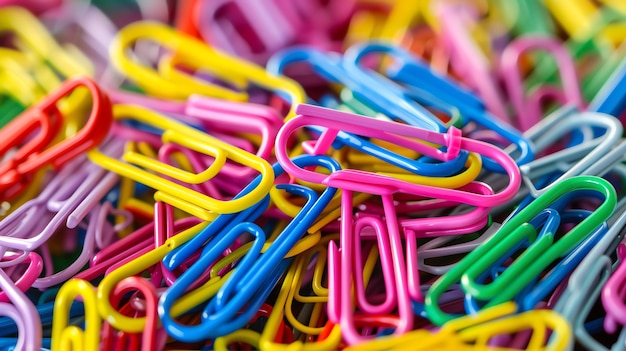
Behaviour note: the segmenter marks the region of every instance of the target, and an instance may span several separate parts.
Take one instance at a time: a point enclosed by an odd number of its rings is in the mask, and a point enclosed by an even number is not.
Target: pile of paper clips
[[[9,350],[417,350],[567,350],[571,349],[622,350],[626,348],[626,248],[623,232],[626,226],[626,149],[620,117],[626,116],[626,2],[619,0],[421,0],[222,0],[154,1],[0,0],[0,321],[0,350]]]

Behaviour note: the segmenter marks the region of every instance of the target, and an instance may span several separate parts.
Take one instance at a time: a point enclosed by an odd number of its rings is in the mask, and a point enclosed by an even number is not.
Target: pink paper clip
[[[102,337],[103,343],[103,350],[124,349],[141,351],[161,350],[165,345],[167,334],[160,328],[157,310],[158,298],[155,288],[146,279],[134,276],[123,279],[116,285],[111,295],[112,306],[118,306],[124,294],[136,290],[141,293],[144,297],[140,303],[145,311],[146,319],[146,326],[139,343],[137,335],[130,337],[135,341],[133,347],[126,348],[127,333],[117,333],[117,344],[114,344],[115,335],[113,335],[113,329],[106,321],[104,327],[105,332]],[[132,298],[128,304],[132,304],[134,298]]]
[[[611,275],[604,286],[602,290],[601,300],[606,314],[604,321],[604,329],[610,333],[615,333],[618,328],[618,324],[623,326],[626,325],[626,306],[624,303],[624,299],[626,296],[626,264],[623,263],[626,259],[626,247],[624,244],[620,244],[617,249],[618,257],[621,262],[615,271]]]
[[[452,66],[455,70],[470,86],[476,90],[483,100],[488,110],[503,121],[510,122],[505,103],[496,82],[496,76],[488,57],[482,53],[480,49],[475,43],[474,39],[470,36],[468,27],[477,21],[476,9],[472,8],[469,4],[462,5],[443,2],[437,2],[435,11],[444,20],[440,21],[441,31],[441,40],[450,52]]]
[[[387,311],[389,301],[397,296],[398,318],[395,334],[402,334],[413,327],[406,263],[401,249],[402,241],[393,195],[399,193],[416,195],[488,208],[505,203],[515,195],[521,184],[520,173],[513,160],[501,150],[493,146],[479,141],[463,138],[454,126],[445,134],[433,132],[393,122],[372,119],[362,116],[315,106],[302,104],[296,107],[297,116],[286,123],[279,132],[275,146],[276,157],[286,172],[297,179],[342,189],[342,213],[340,250],[332,242],[329,247],[329,266],[336,269],[329,269],[329,299],[328,312],[330,319],[342,323],[342,332],[348,344],[356,344],[369,339],[359,334],[352,318],[351,288],[354,253],[354,237],[361,234],[355,230],[368,226],[374,228],[379,238],[386,237],[392,250],[390,259],[386,252],[387,243],[381,239],[381,264],[392,264],[384,270],[389,275],[392,271],[396,280],[396,287],[387,286],[387,299],[380,307],[369,306],[361,301],[357,302],[364,311],[373,312]],[[447,189],[407,182],[383,175],[352,169],[344,169],[328,175],[297,167],[290,159],[286,145],[289,139],[296,130],[307,126],[313,126],[325,128],[317,140],[304,142],[304,150],[312,154],[325,154],[339,132],[346,132],[398,144],[439,160],[449,160],[457,156],[461,149],[481,154],[498,162],[506,171],[510,179],[507,187],[495,195],[488,186],[475,183],[459,189]],[[378,195],[382,197],[386,229],[380,222],[368,217],[367,222],[353,225],[352,191]],[[413,295],[418,300],[423,299],[419,287],[419,276],[413,271]],[[434,147],[408,139],[408,137],[447,146],[447,151],[443,152]],[[336,267],[335,262],[340,262],[340,271]],[[410,266],[416,269],[416,264]]]
[[[579,85],[574,62],[572,56],[562,44],[554,38],[530,36],[517,38],[506,47],[501,56],[500,68],[501,76],[505,84],[515,112],[515,124],[523,132],[539,122],[543,115],[542,110],[542,103],[549,99],[555,100],[563,105],[568,104],[573,105],[581,111],[585,110],[585,105]],[[560,72],[562,91],[553,86],[544,85],[537,88],[525,98],[524,93],[524,85],[518,65],[521,57],[525,51],[541,49],[548,51],[555,59]]]
[[[253,62],[264,64],[271,55],[282,49],[294,44],[311,45],[327,50],[331,49],[340,50],[340,42],[333,42],[331,37],[334,31],[347,23],[356,4],[356,0],[336,0],[326,1],[320,4],[318,0],[291,1],[287,0],[259,0],[255,1],[229,0],[212,0],[210,1],[200,1],[196,7],[195,17],[200,35],[208,42],[220,49]],[[315,24],[308,21],[311,16],[316,16]]]
[[[264,63],[274,52],[295,42],[299,34],[304,28],[304,23],[300,21],[293,2],[288,0],[269,0],[253,1],[223,0],[213,1],[200,1],[196,9],[196,17],[199,32],[204,39],[219,48],[227,52],[257,63]]]
[[[298,179],[338,188],[374,194],[392,194],[398,192],[457,202],[479,207],[493,207],[504,204],[516,194],[521,184],[521,176],[517,166],[508,154],[494,146],[483,142],[462,137],[458,129],[451,127],[447,133],[438,133],[394,122],[373,119],[354,114],[301,103],[296,109],[298,116],[285,124],[278,134],[275,145],[276,158],[284,168],[286,172]],[[500,192],[493,194],[481,194],[455,189],[449,189],[401,181],[388,176],[351,169],[345,169],[328,175],[297,167],[290,159],[287,148],[289,138],[297,129],[312,125],[327,128],[315,142],[305,142],[304,148],[308,153],[324,154],[331,145],[336,135],[341,131],[383,140],[413,149],[423,155],[444,161],[453,159],[461,149],[479,154],[492,159],[503,167],[509,179],[509,184]],[[447,152],[407,138],[420,139],[426,142],[447,146]]]
[[[355,321],[355,313],[352,298],[352,287],[355,286],[356,294],[356,304],[363,313],[370,315],[388,314],[397,308],[398,312],[395,328],[395,334],[400,335],[410,330],[413,325],[413,314],[409,297],[404,259],[402,255],[402,247],[397,221],[388,218],[386,226],[381,219],[371,216],[365,216],[358,218],[353,224],[352,205],[352,190],[342,190],[342,216],[340,238],[340,250],[332,240],[329,244],[328,255],[328,314],[330,321],[341,325],[341,329],[345,339],[350,344],[357,344],[371,338],[363,337],[358,331]],[[384,301],[377,305],[371,304],[365,295],[364,279],[362,270],[361,237],[365,228],[373,229],[377,240],[383,274],[386,295]],[[383,197],[384,202],[389,197]]]
[[[25,292],[31,288],[33,283],[41,273],[43,269],[43,262],[41,257],[35,252],[29,252],[22,262],[19,258],[20,254],[7,253],[2,258],[2,262],[10,262],[14,264],[10,267],[6,268],[6,272],[0,268],[1,272],[7,275],[14,287],[22,292]],[[8,274],[20,263],[27,264],[26,269],[17,277],[13,276],[13,274]],[[4,288],[0,293],[0,302],[9,302],[11,298]],[[14,263],[19,260],[21,261],[18,263]]]

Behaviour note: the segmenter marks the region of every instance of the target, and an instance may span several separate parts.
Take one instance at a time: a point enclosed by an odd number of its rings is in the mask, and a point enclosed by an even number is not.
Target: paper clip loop
[[[605,162],[599,163],[604,157],[614,156],[612,152],[613,148],[617,146],[622,134],[623,128],[620,121],[609,115],[592,112],[576,112],[573,107],[566,106],[557,110],[542,120],[525,133],[535,146],[537,152],[541,151],[557,141],[561,141],[565,132],[578,130],[581,125],[603,129],[604,134],[589,141],[553,153],[520,166],[522,177],[532,196],[537,197],[543,194],[561,181],[576,175],[597,175],[606,168]],[[539,177],[557,171],[564,171],[558,178],[542,188],[537,189],[533,182]],[[569,163],[578,160],[573,166]]]
[[[85,281],[77,279],[71,279],[63,285],[59,291],[55,301],[52,331],[52,350],[61,351],[81,349],[90,350],[97,350],[99,347],[101,326],[102,322],[98,313],[96,295],[94,287],[89,283]],[[69,322],[69,314],[72,303],[77,296],[81,296],[83,300],[85,310],[86,328],[83,332],[78,326],[68,326]]]
[[[564,105],[572,105],[582,111],[586,108],[579,85],[573,60],[569,52],[556,39],[542,37],[530,36],[518,38],[511,42],[502,53],[500,67],[501,73],[515,112],[515,120],[523,132],[529,129],[540,121],[542,116],[541,104],[549,97]],[[528,97],[524,97],[524,90],[521,74],[517,66],[524,51],[544,49],[554,56],[559,70],[561,79],[562,91],[547,85],[543,85],[539,87],[530,87],[534,90]]]
[[[261,248],[265,240],[265,233],[255,223],[238,221],[221,228],[223,220],[218,217],[207,229],[206,234],[214,233],[214,237],[210,238],[204,233],[166,256],[164,262],[169,269],[175,268],[188,257],[191,249],[198,249],[197,242],[211,240],[204,248],[201,257],[192,267],[188,268],[162,296],[159,303],[159,308],[164,326],[168,332],[177,339],[189,342],[198,341],[204,338],[216,337],[231,333],[243,326],[268,295],[291,259],[284,258],[314,221],[334,195],[336,189],[328,188],[319,196],[310,189],[302,186],[286,184],[278,186],[292,193],[306,198],[306,203],[297,216],[291,220],[270,246],[261,255]],[[216,295],[207,305],[201,324],[194,326],[184,326],[175,322],[170,314],[171,308],[189,285],[199,277],[224,249],[224,242],[231,242],[233,238],[237,238],[243,232],[247,232],[256,237],[255,242],[229,278],[225,281]],[[328,158],[302,157],[294,160],[295,164],[329,166],[332,172],[340,167]],[[283,173],[280,165],[276,164],[273,171],[278,175]],[[243,312],[233,318],[232,314],[245,308]],[[226,230],[216,233],[212,226]],[[261,202],[257,205],[265,209],[266,203]]]
[[[177,122],[145,108],[139,106],[125,105],[114,105],[114,117],[117,121],[126,120],[133,120],[163,130],[161,138],[164,143],[174,143],[201,153],[205,153],[214,157],[215,161],[209,168],[197,174],[185,171],[152,159],[139,153],[131,151],[124,154],[123,161],[108,156],[97,149],[92,150],[87,154],[91,160],[104,168],[146,185],[157,190],[154,196],[157,201],[162,201],[205,220],[212,220],[216,214],[238,212],[257,202],[268,193],[273,184],[274,176],[269,162],[193,128]],[[262,176],[258,186],[242,196],[229,200],[219,200],[200,193],[171,180],[153,174],[150,170],[187,183],[195,184],[209,180],[219,173],[227,158],[231,159],[239,164],[250,167],[258,171]]]
[[[9,150],[15,147],[21,147],[16,153],[0,165],[0,190],[5,191],[15,185],[25,182],[28,175],[48,165],[58,168],[82,153],[99,145],[104,139],[112,122],[111,106],[107,96],[102,92],[94,82],[87,78],[75,78],[67,81],[56,91],[20,115],[0,130],[0,153],[4,154]],[[86,124],[76,133],[55,144],[53,142],[58,135],[62,133],[62,117],[56,105],[60,99],[68,95],[80,87],[88,88],[92,98],[92,108]],[[29,138],[33,132],[37,130],[38,125],[42,131],[33,137]]]
[[[204,43],[192,37],[178,33],[171,28],[161,24],[143,21],[130,24],[121,30],[112,45],[111,52],[111,60],[118,69],[132,79],[144,89],[158,96],[176,99],[183,99],[192,94],[200,94],[237,101],[245,101],[249,98],[245,91],[236,91],[213,84],[208,83],[178,72],[174,66],[178,63],[191,68],[206,70],[225,79],[232,85],[240,89],[244,89],[251,83],[270,90],[285,94],[289,96],[292,107],[286,118],[291,118],[296,104],[305,102],[305,93],[298,84],[287,78],[270,74],[263,68],[247,61],[220,53]],[[160,73],[129,59],[126,54],[126,48],[139,39],[150,39],[174,51],[170,59],[160,61],[159,66]]]
[[[496,118],[485,109],[482,101],[472,93],[447,78],[436,73],[427,65],[400,48],[381,43],[367,43],[353,46],[346,51],[344,60],[348,71],[353,72],[356,77],[366,74],[382,84],[385,80],[382,76],[374,71],[364,69],[360,63],[366,55],[374,53],[386,54],[390,56],[394,62],[385,72],[393,81],[397,81],[405,85],[398,91],[407,99],[415,99],[420,103],[443,110],[453,107],[459,110],[461,117],[461,122],[457,127],[461,128],[472,122],[496,133],[515,145],[519,153],[516,160],[520,165],[531,161],[534,157],[534,153],[528,140],[517,130]],[[496,171],[502,171],[493,164],[492,160],[487,159],[483,161],[488,169]]]
[[[548,265],[557,257],[569,251],[610,216],[615,208],[617,195],[611,184],[601,178],[590,176],[577,176],[565,180],[557,184],[518,213],[505,223],[491,239],[485,242],[466,256],[448,272],[433,284],[426,295],[425,306],[426,312],[433,323],[440,325],[454,318],[441,310],[438,304],[439,296],[453,284],[460,281],[466,292],[475,296],[492,297],[490,304],[506,301],[514,297],[521,287],[525,286],[535,278],[538,270],[544,269]],[[518,265],[517,274],[514,278],[516,288],[500,290],[494,295],[495,289],[500,288],[505,280],[499,279],[498,285],[492,285],[487,289],[483,289],[475,282],[477,266],[472,267],[476,261],[481,261],[484,256],[491,256],[492,249],[522,235],[531,235],[536,229],[527,223],[543,210],[562,197],[566,195],[573,190],[587,190],[592,191],[603,197],[603,201],[586,220],[578,224],[556,243],[552,244],[552,238],[548,236],[536,240],[539,247],[548,246],[546,253],[539,257],[528,255],[520,257],[527,263],[520,274]],[[510,282],[514,271],[510,271],[503,278]]]

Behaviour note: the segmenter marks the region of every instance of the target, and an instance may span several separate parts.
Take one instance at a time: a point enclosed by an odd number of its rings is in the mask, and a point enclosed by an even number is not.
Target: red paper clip
[[[0,163],[0,192],[5,192],[12,188],[12,196],[25,186],[31,174],[48,165],[58,168],[82,153],[96,146],[104,140],[112,123],[112,107],[109,99],[91,79],[82,77],[68,80],[55,91],[30,108],[25,111],[0,130],[0,154],[7,155],[14,150],[16,151]],[[90,114],[83,127],[73,135],[55,143],[60,133],[64,130],[63,126],[64,118],[57,105],[63,98],[68,96],[79,87],[87,88],[92,98],[92,105]]]

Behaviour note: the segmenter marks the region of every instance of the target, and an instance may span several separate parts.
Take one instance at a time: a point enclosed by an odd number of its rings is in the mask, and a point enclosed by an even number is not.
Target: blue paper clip
[[[347,87],[362,101],[372,108],[391,118],[400,120],[410,125],[437,132],[445,132],[446,128],[442,122],[428,110],[408,99],[403,99],[401,89],[388,85],[381,87],[377,82],[370,80],[364,75],[357,77],[346,71],[341,57],[335,54],[326,54],[311,48],[298,47],[282,51],[274,55],[268,62],[266,67],[268,71],[277,74],[281,74],[287,65],[305,61],[312,65],[318,74],[329,81],[343,84]]]
[[[626,110],[626,58],[624,58],[617,69],[596,95],[589,105],[587,110],[609,114],[618,117]]]
[[[351,76],[358,77],[368,76],[370,86],[395,86],[398,94],[407,100],[415,100],[421,104],[432,106],[441,110],[449,109],[451,105],[457,108],[460,112],[463,126],[473,122],[495,132],[516,146],[518,151],[516,163],[522,165],[534,159],[534,154],[530,142],[518,130],[500,121],[489,113],[481,101],[471,93],[446,78],[435,73],[424,63],[399,47],[378,43],[369,43],[356,45],[347,50],[344,59],[344,66]],[[374,71],[362,68],[359,64],[364,57],[372,53],[382,53],[391,55],[399,63],[390,67],[386,73],[389,79]],[[492,171],[504,172],[493,160],[485,159],[484,163],[486,168]],[[390,84],[390,79],[406,85]]]
[[[603,223],[560,261],[538,282],[532,282],[520,291],[515,299],[521,311],[531,310],[550,293],[571,273],[584,258],[594,245],[598,243],[607,231],[608,226]],[[541,229],[536,240],[543,236],[549,235],[553,236],[560,224],[567,223],[575,224],[587,218],[593,212],[582,210],[566,210],[562,212],[553,208],[547,208],[529,222],[533,226]],[[513,254],[521,249],[531,249],[532,245],[526,238],[504,256],[478,279],[483,280],[490,275],[494,280],[503,269],[502,264]],[[465,294],[465,308],[468,313],[477,313],[482,307],[476,299],[470,294]]]
[[[414,160],[390,151],[363,138],[344,132],[340,132],[332,147],[340,149],[343,144],[357,149],[366,154],[371,155],[410,172],[426,176],[446,176],[456,174],[465,166],[468,155],[465,151],[460,152],[459,157],[449,161],[433,163],[424,157]],[[338,66],[338,62],[334,62],[335,58],[314,50],[306,48],[295,48],[280,52],[272,57],[267,66],[268,70],[276,74],[281,74],[287,65],[299,62],[305,61],[312,65],[318,74],[329,81],[338,82],[346,86],[356,94],[362,94],[360,91],[364,89],[371,89],[365,84],[356,83],[353,76],[349,75],[345,70]],[[371,93],[374,108],[392,116],[408,116],[405,118],[399,117],[403,122],[432,129],[425,126],[419,121],[441,122],[427,110],[414,103],[407,102],[401,103],[402,97],[392,95],[386,87],[377,90],[377,94]],[[403,109],[399,106],[407,104],[422,111],[412,113],[387,111],[390,108]],[[320,129],[310,128],[321,134]]]
[[[276,186],[293,194],[305,197],[307,201],[300,211],[264,253],[260,254],[260,250],[265,240],[264,233],[256,224],[248,222],[239,223],[227,231],[221,231],[225,222],[233,223],[229,220],[220,220],[221,215],[205,229],[210,235],[199,233],[197,242],[204,244],[206,237],[214,236],[208,245],[204,246],[200,258],[179,277],[176,281],[162,296],[159,302],[159,312],[165,330],[173,337],[184,342],[195,342],[228,334],[243,327],[256,313],[288,266],[292,259],[285,259],[285,256],[312,224],[327,205],[337,191],[333,188],[328,188],[319,196],[311,189],[298,185],[285,184]],[[205,308],[199,325],[187,326],[176,323],[170,314],[174,302],[185,293],[189,285],[202,275],[208,266],[215,261],[233,239],[238,237],[243,232],[248,232],[257,237],[252,248],[234,270],[232,274]],[[300,167],[313,166],[327,167],[331,172],[341,170],[340,165],[334,160],[325,156],[302,156],[293,160]],[[164,258],[164,264],[169,269],[174,269],[187,258],[181,253],[182,247]],[[285,172],[277,162],[272,168],[277,176]],[[195,252],[199,247],[197,246],[184,252]],[[212,229],[214,225],[218,230]],[[186,244],[188,248],[191,241]]]

